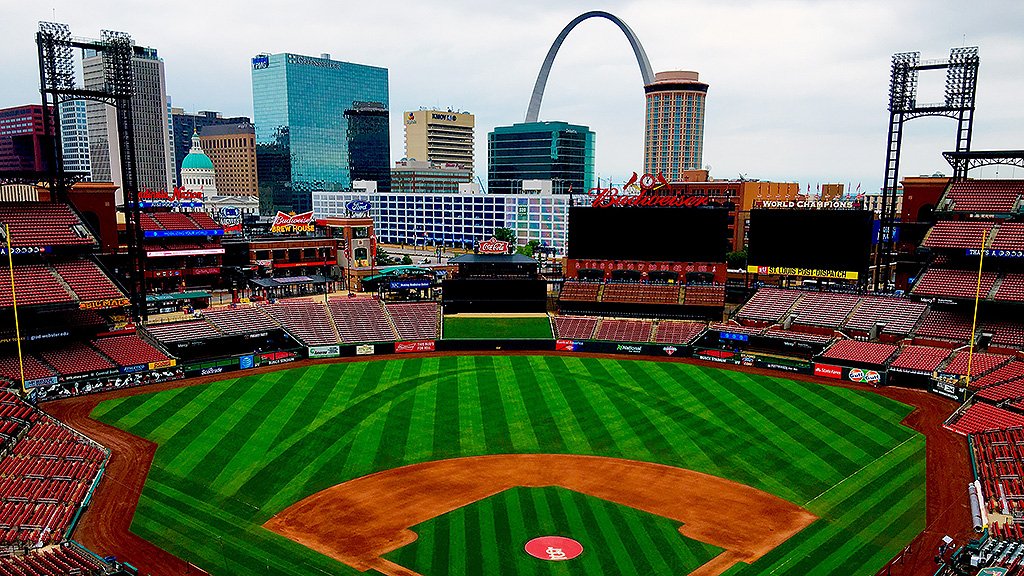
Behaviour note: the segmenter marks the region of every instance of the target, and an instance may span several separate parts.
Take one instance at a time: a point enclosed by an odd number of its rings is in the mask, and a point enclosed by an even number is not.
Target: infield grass
[[[444,316],[443,339],[553,339],[549,317],[504,317],[490,316],[486,317]]]
[[[436,459],[506,453],[566,453],[635,459],[692,469],[745,483],[807,508],[820,519],[753,565],[736,565],[728,574],[852,575],[873,573],[925,527],[925,437],[898,423],[911,408],[871,393],[688,364],[555,356],[445,356],[314,365],[102,402],[92,414],[100,420],[156,442],[159,446],[132,525],[133,532],[219,576],[239,574],[269,575],[360,574],[354,570],[261,527],[271,516],[301,499],[333,485],[377,471]],[[473,544],[482,538],[475,525],[466,520],[432,532],[431,555],[444,550],[450,567],[499,561]],[[646,529],[626,523],[619,526],[622,539],[641,539]],[[608,574],[651,574],[638,562],[636,573],[608,567]],[[505,517],[496,511],[488,524],[499,525]],[[683,575],[687,566],[672,566]]]

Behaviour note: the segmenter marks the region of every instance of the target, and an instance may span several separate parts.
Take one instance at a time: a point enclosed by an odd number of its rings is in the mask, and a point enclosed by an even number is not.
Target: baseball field
[[[319,364],[103,401],[92,416],[159,445],[131,526],[134,533],[214,574],[358,574],[367,567],[385,574],[532,574],[872,574],[925,527],[925,438],[900,423],[911,407],[868,392],[682,363],[556,356],[489,356],[432,357]],[[550,562],[529,557],[522,550],[527,539],[551,535],[570,537],[583,544],[584,552],[576,560]]]

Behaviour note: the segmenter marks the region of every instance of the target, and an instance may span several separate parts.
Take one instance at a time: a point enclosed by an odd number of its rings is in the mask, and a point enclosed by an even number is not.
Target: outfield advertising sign
[[[375,347],[373,344],[357,345],[355,351],[356,355],[371,355],[375,354]]]
[[[420,341],[395,342],[395,354],[407,353],[428,352],[434,352],[436,349],[436,342],[432,340],[424,340]]]
[[[335,358],[340,356],[340,345],[325,345],[323,346],[314,346],[308,347],[308,357],[312,359],[325,358]]]
[[[855,367],[853,368],[835,365],[814,363],[814,375],[819,377],[842,380],[874,386],[885,385],[885,372],[883,371]]]

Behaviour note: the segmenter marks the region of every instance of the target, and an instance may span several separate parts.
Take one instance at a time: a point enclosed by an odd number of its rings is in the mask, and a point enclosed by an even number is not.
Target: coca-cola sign
[[[675,191],[660,171],[657,175],[647,174],[639,176],[634,172],[630,180],[625,183],[621,190],[615,187],[603,188],[596,187],[589,190],[592,207],[598,208],[643,206],[648,207],[696,207],[708,205],[710,199],[706,196],[684,196],[681,191]]]
[[[488,240],[481,241],[479,245],[479,252],[483,254],[507,254],[509,250],[509,242],[497,240],[497,239],[493,237]]]

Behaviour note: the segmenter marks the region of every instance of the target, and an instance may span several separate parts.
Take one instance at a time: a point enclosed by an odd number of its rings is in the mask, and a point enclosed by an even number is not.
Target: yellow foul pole
[[[27,392],[25,386],[24,370],[21,346],[20,329],[17,309],[17,305],[15,283],[13,268],[13,263],[9,225],[5,225],[5,232],[7,247],[9,268],[11,285],[11,293],[14,315],[16,334],[16,340],[19,366],[20,382],[22,397],[27,396]]]
[[[982,234],[981,248],[979,254],[979,263],[972,324],[972,330],[970,334],[970,342],[968,363],[965,387],[969,388],[972,374],[973,354],[977,321],[977,314],[980,297],[980,291],[982,275],[982,268],[986,242],[987,238],[987,231],[983,229]]]

